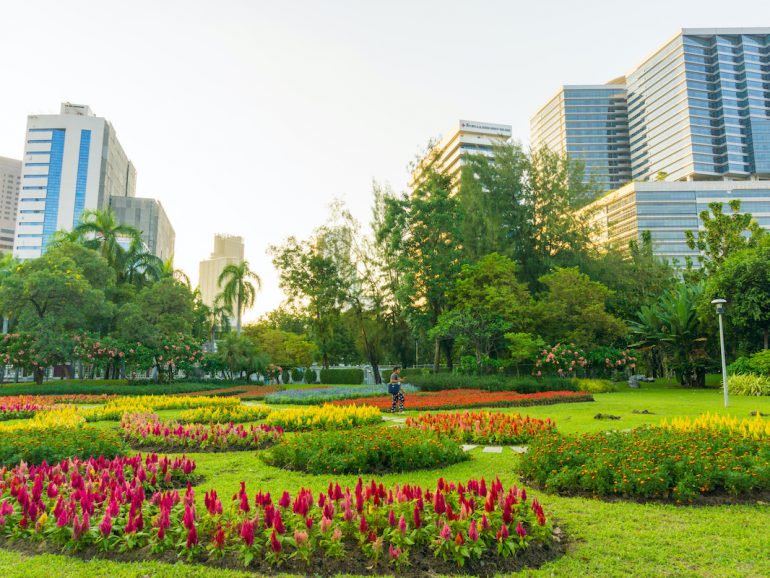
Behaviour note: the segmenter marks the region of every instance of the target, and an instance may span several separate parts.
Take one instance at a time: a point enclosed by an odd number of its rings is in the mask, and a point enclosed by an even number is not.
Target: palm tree
[[[185,285],[191,289],[191,285],[189,277],[183,270],[174,268],[173,256],[162,263],[161,276],[163,278],[171,278]]]
[[[99,251],[116,270],[118,261],[123,250],[119,242],[120,238],[128,238],[131,244],[135,241],[141,242],[141,232],[135,228],[118,222],[113,211],[109,210],[87,210],[83,212],[80,223],[72,230],[73,236],[85,245]]]
[[[254,305],[256,293],[261,287],[261,281],[258,275],[251,270],[247,261],[243,261],[239,264],[230,264],[224,268],[218,279],[218,286],[221,290],[222,301],[236,316],[236,334],[240,337],[242,316],[243,312]]]
[[[163,277],[164,264],[162,260],[147,250],[143,242],[139,239],[133,239],[127,250],[120,248],[116,256],[115,266],[119,283],[126,283],[140,288],[158,280]]]
[[[232,316],[232,312],[228,304],[223,301],[223,294],[220,293],[215,299],[213,305],[207,308],[207,317],[206,319],[209,338],[209,344],[210,350],[213,350],[216,341],[216,334],[218,330],[225,333],[230,330],[230,321]]]

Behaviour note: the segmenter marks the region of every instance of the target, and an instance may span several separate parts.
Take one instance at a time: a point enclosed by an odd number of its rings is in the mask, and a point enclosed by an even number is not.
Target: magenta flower
[[[524,538],[527,534],[526,530],[525,529],[522,525],[520,521],[519,521],[516,528],[516,532],[520,538]]]

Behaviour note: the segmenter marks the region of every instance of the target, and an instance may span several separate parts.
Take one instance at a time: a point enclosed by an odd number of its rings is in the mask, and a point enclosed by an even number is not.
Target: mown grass
[[[524,571],[521,575],[537,577],[556,576],[685,576],[770,576],[769,536],[770,508],[767,504],[695,507],[603,501],[593,499],[560,497],[532,491],[544,505],[547,514],[557,519],[570,538],[567,554],[537,570]],[[721,390],[685,390],[658,383],[643,385],[641,390],[623,389],[616,393],[595,395],[596,402],[500,410],[553,418],[561,431],[569,433],[631,428],[676,416],[698,415],[707,411],[744,417],[754,410],[770,413],[770,398],[731,397],[729,409],[723,408]],[[237,571],[216,570],[200,566],[151,562],[121,563],[107,560],[85,561],[66,556],[48,555],[32,556],[0,549],[0,576],[17,577],[84,576],[122,578],[141,576],[235,578],[254,574]],[[285,471],[265,465],[254,452],[188,454],[198,463],[197,473],[205,477],[196,491],[200,500],[204,491],[215,487],[224,501],[237,492],[241,480],[245,481],[251,494],[259,488],[275,494],[281,490],[309,487],[317,491],[326,488],[331,477]],[[433,486],[439,476],[454,480],[465,480],[482,475],[489,479],[499,476],[505,485],[520,483],[515,471],[517,455],[505,447],[503,454],[487,454],[475,449],[469,461],[440,469],[380,476],[385,483],[407,482]],[[594,420],[596,413],[620,415],[617,421]],[[341,484],[354,486],[358,476],[337,476]],[[176,417],[177,409],[158,412],[165,418]],[[96,422],[97,427],[117,427],[117,422]],[[654,415],[632,414],[633,409],[651,411]]]

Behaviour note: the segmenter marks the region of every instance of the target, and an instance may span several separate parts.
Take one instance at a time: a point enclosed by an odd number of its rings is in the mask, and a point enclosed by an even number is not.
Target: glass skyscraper
[[[770,177],[770,28],[741,28],[737,29],[685,29],[650,56],[627,76],[628,106],[632,177],[639,180],[659,179],[676,180],[743,179],[753,177]]]
[[[531,118],[531,146],[536,149],[546,147],[554,151],[568,153],[571,158],[581,160],[585,164],[586,181],[593,181],[600,190],[614,189],[629,181],[631,177],[629,145],[628,119],[624,79],[620,78],[605,85],[585,86],[564,86]]]

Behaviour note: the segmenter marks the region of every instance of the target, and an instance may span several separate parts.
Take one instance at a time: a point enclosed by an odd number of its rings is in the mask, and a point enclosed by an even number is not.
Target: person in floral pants
[[[395,366],[390,377],[389,390],[392,396],[392,402],[391,413],[395,413],[397,411],[404,411],[405,400],[404,395],[401,389],[401,385],[404,379],[400,377],[400,373],[401,369],[400,366]]]

